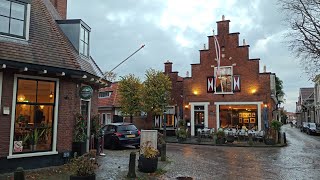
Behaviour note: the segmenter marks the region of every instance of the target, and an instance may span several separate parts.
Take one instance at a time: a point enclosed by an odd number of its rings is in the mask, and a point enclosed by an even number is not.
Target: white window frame
[[[111,116],[112,117],[111,114],[112,113],[106,113],[106,124],[108,124],[112,123],[112,119]],[[109,120],[108,122],[108,115],[110,117]]]
[[[210,102],[191,102],[188,104],[192,107],[190,109],[191,113],[190,111],[191,117],[191,136],[194,136],[195,134],[194,127],[195,123],[194,114],[195,110],[194,109],[195,106],[204,106],[204,127],[208,127],[208,113],[209,115],[208,107],[210,104]]]
[[[214,84],[214,94],[234,94],[233,91],[233,66],[221,66],[220,69],[225,68],[231,68],[231,92],[218,92],[216,91],[216,87],[217,71],[217,67],[214,67],[214,79],[215,77]]]
[[[16,40],[23,40],[27,41],[29,40],[30,24],[30,20],[31,8],[31,4],[27,4],[26,2],[26,12],[25,19],[26,17],[25,22],[25,33],[24,37],[18,37],[4,34],[0,34],[0,37],[4,37]]]
[[[89,58],[90,56],[90,32],[86,27],[81,24],[80,23],[80,27],[79,40],[79,54],[84,57]],[[81,38],[81,29],[84,29],[84,35],[86,31],[88,34],[88,42],[86,43],[84,38],[84,42]],[[83,54],[82,51],[83,50],[80,50],[81,45],[80,44],[83,43],[88,45],[87,51],[87,54]]]
[[[112,91],[100,91],[98,95],[98,98],[107,98],[111,97]],[[109,94],[106,96],[100,97],[100,93],[104,93],[105,92]]]
[[[19,158],[28,157],[38,156],[51,155],[58,154],[57,147],[57,133],[58,117],[59,97],[59,79],[55,78],[51,78],[36,76],[32,76],[19,74],[15,74],[14,77],[12,101],[11,122],[10,139],[9,156],[7,156],[7,159]],[[46,80],[55,81],[56,85],[56,87],[55,92],[56,90],[55,105],[54,109],[53,136],[52,149],[51,151],[41,152],[28,153],[20,154],[13,154],[13,145],[15,120],[16,102],[16,98],[17,88],[18,78],[25,78],[37,80]]]

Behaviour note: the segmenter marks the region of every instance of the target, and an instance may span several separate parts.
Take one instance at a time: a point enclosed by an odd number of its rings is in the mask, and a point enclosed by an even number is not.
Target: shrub
[[[146,158],[154,158],[158,156],[159,152],[156,148],[152,147],[151,142],[152,141],[148,141],[142,145],[141,150],[142,155]]]
[[[91,150],[90,152],[83,155],[75,158],[71,160],[68,164],[68,166],[72,173],[77,176],[87,176],[94,175],[95,173],[95,171],[99,166],[97,162],[96,156],[96,152],[95,150]]]
[[[272,120],[271,123],[271,128],[275,130],[280,131],[281,129],[282,123],[281,122],[276,120]]]

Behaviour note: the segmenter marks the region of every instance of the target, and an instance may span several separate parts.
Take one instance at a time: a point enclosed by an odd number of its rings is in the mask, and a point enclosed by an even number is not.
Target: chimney
[[[263,68],[263,73],[266,73],[266,65],[264,65]]]
[[[217,23],[218,35],[229,34],[229,24],[230,20],[225,20],[225,16],[223,14],[222,19],[222,21],[218,21]]]
[[[246,46],[246,41],[247,40],[243,39],[243,46]]]
[[[62,19],[66,19],[67,13],[67,0],[50,0],[53,5],[56,9],[57,11],[60,15]]]
[[[167,74],[172,72],[172,61],[171,63],[168,59],[167,62],[163,63],[165,64],[165,73]]]

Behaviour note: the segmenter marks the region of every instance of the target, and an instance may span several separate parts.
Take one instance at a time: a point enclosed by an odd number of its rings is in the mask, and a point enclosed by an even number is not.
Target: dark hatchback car
[[[104,132],[104,147],[107,148],[115,149],[122,146],[130,146],[128,145],[134,146],[139,149],[140,141],[140,132],[136,127],[136,126],[130,123],[111,123],[101,128]]]

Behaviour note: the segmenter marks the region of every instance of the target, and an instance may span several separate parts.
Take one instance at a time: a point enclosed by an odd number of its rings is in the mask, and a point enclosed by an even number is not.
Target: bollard
[[[251,133],[248,134],[249,141],[249,145],[251,145],[252,147],[253,143],[253,138]]]
[[[135,166],[136,160],[136,154],[135,152],[131,152],[130,154],[129,165],[129,171],[127,175],[128,178],[136,178],[135,168],[136,164]]]
[[[18,167],[16,171],[14,173],[14,180],[25,180],[25,178],[24,171],[22,167]]]
[[[286,144],[286,133],[284,131],[283,134],[284,144]]]
[[[161,161],[166,161],[166,143],[163,143],[161,147]]]

